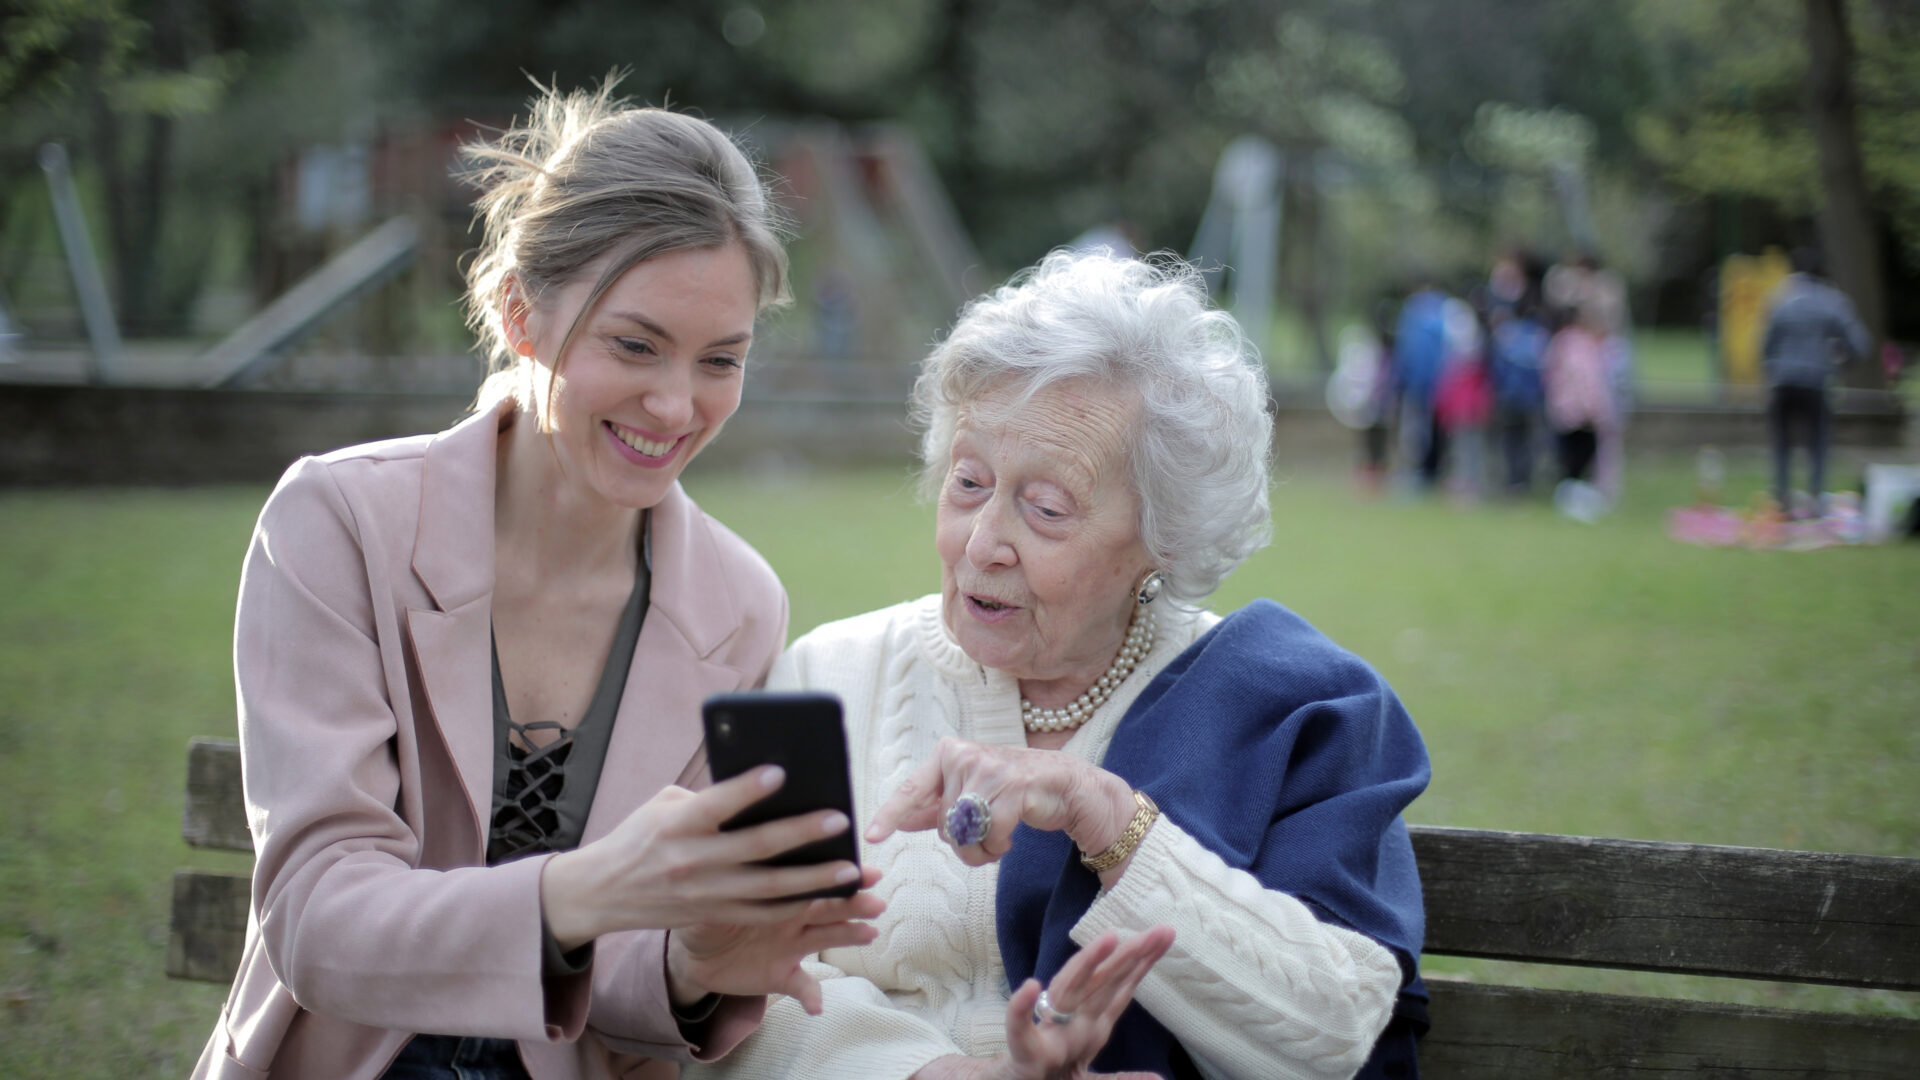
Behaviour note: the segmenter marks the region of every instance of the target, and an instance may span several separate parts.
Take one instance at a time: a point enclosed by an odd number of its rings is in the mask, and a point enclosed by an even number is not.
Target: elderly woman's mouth
[[[990,597],[967,594],[965,599],[970,610],[976,615],[988,621],[993,621],[1011,614],[1020,609],[1015,605],[1008,604]]]

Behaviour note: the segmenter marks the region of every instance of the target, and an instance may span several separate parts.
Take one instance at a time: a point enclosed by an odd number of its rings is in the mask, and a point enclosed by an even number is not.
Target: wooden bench
[[[180,869],[174,873],[166,967],[167,974],[174,978],[231,983],[241,958],[249,916],[250,882],[248,875]],[[198,737],[190,740],[182,832],[187,843],[195,847],[253,853],[252,840],[245,811],[238,744],[235,740]]]
[[[1412,831],[1425,889],[1428,954],[1908,991],[1920,990],[1920,859],[1677,844],[1417,826]],[[1422,1047],[1422,1075],[1431,1078],[1637,1077],[1683,1073],[1693,1076],[1913,1077],[1920,1074],[1920,1021],[1722,1004],[1680,999],[1550,990],[1429,978],[1434,1028]],[[182,871],[176,873],[167,972],[174,977],[229,981],[238,962],[247,923],[249,885],[245,876]],[[241,794],[237,746],[230,740],[195,739],[190,747],[184,834],[194,846],[251,850]]]

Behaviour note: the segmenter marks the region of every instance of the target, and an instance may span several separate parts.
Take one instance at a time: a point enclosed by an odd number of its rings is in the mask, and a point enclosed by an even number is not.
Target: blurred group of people
[[[1375,489],[1390,482],[1407,494],[1446,489],[1464,501],[1478,500],[1491,489],[1516,497],[1532,492],[1543,451],[1552,453],[1556,503],[1573,516],[1591,519],[1606,511],[1620,494],[1623,470],[1623,437],[1632,402],[1632,357],[1626,289],[1620,276],[1586,253],[1551,266],[1525,251],[1501,253],[1484,281],[1456,297],[1427,276],[1415,281],[1400,302],[1385,301],[1375,313],[1376,353],[1363,428],[1363,479]]]

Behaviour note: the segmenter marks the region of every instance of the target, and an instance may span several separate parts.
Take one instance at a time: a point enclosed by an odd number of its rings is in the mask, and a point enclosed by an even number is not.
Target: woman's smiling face
[[[746,357],[757,312],[757,287],[747,256],[738,244],[683,250],[648,258],[620,275],[581,320],[553,378],[553,358],[601,269],[596,263],[531,307],[520,330],[533,347],[535,409],[546,425],[565,476],[616,505],[637,510],[654,506],[663,499],[689,460],[713,438],[739,405]]]
[[[1020,678],[1025,695],[1038,701],[1077,695],[1104,673],[1121,646],[1134,606],[1131,587],[1152,564],[1138,533],[1139,503],[1126,475],[1126,432],[1137,411],[1104,387],[1077,381],[1047,387],[1016,408],[1005,392],[991,392],[961,409],[937,506],[936,546],[943,565],[943,617],[955,640],[974,661]]]

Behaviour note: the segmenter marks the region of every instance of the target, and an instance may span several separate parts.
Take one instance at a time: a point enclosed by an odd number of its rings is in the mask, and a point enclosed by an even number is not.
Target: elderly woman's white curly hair
[[[948,467],[958,417],[986,393],[1010,393],[1016,408],[1043,388],[1065,380],[1090,379],[1138,402],[1138,420],[1129,433],[1127,470],[1140,502],[1139,535],[1165,576],[1167,594],[1183,605],[1196,606],[1271,535],[1268,495],[1271,432],[1266,379],[1256,351],[1229,314],[1210,307],[1199,272],[1177,258],[1157,256],[1151,261],[1057,251],[997,290],[971,301],[948,336],[927,357],[913,390],[913,416],[922,429],[922,490],[929,498],[938,493]]]

